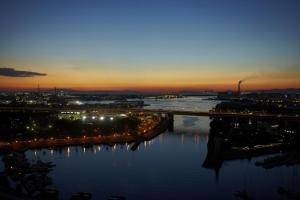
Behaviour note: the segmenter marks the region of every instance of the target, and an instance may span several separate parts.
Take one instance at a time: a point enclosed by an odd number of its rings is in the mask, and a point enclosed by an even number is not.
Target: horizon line
[[[0,91],[28,91],[49,90],[56,90],[54,89],[61,90],[66,90],[82,92],[125,92],[146,93],[160,93],[167,92],[165,93],[186,92],[196,92],[194,93],[200,92],[204,93],[205,91],[206,93],[213,92],[234,92],[237,90],[233,89],[188,89],[190,88],[182,89],[173,89],[169,88],[159,89],[129,89],[131,88],[123,89],[116,89],[118,88],[110,89],[112,88],[106,89],[88,89],[78,88],[58,87],[53,87],[35,88],[31,87],[13,88],[1,88],[0,86]],[[296,87],[287,87],[283,88],[266,88],[248,89],[241,91],[244,92],[262,91],[283,90],[300,90],[300,88]]]

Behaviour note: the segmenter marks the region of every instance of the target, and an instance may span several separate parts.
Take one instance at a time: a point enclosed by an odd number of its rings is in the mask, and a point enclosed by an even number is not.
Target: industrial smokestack
[[[239,97],[241,93],[241,83],[244,81],[240,80],[239,80],[238,84],[238,88],[237,93]]]

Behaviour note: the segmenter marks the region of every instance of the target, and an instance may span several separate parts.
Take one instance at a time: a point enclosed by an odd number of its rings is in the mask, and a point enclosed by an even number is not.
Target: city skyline
[[[241,87],[246,90],[284,88],[300,88],[299,76],[300,72],[300,30],[299,13],[300,3],[296,1],[253,1],[249,2],[231,1],[153,1],[21,1],[14,0],[10,1],[2,0],[0,11],[0,25],[2,32],[0,36],[0,75],[1,89],[34,89],[39,85],[43,88],[62,88],[86,90],[126,90],[149,91],[206,90],[235,90],[238,80],[247,79]]]

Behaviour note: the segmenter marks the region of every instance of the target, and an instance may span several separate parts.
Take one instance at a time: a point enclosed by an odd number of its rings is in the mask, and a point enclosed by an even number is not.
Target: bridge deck
[[[0,112],[8,111],[15,112],[22,111],[45,112],[51,112],[74,111],[96,111],[106,113],[126,113],[130,112],[161,113],[165,113],[175,115],[199,116],[218,117],[250,117],[267,118],[271,118],[294,119],[300,119],[300,115],[294,114],[279,114],[259,112],[247,112],[249,113],[241,112],[227,112],[205,111],[197,111],[179,110],[157,109],[134,108],[108,108],[86,107],[75,107],[73,108],[69,107],[65,108],[45,107],[0,107]]]

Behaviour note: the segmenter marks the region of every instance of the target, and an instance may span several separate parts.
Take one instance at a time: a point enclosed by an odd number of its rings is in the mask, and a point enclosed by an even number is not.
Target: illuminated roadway
[[[174,115],[180,115],[197,116],[220,117],[250,117],[267,118],[271,118],[294,119],[300,119],[300,115],[294,114],[278,114],[259,112],[229,112],[207,111],[196,111],[180,110],[158,109],[135,108],[108,108],[86,107],[67,107],[63,108],[47,107],[0,107],[0,112],[7,111],[15,112],[22,111],[45,112],[52,112],[75,111],[96,111],[108,114],[117,113],[126,113],[130,112],[137,113],[143,112],[148,113],[158,113]]]

